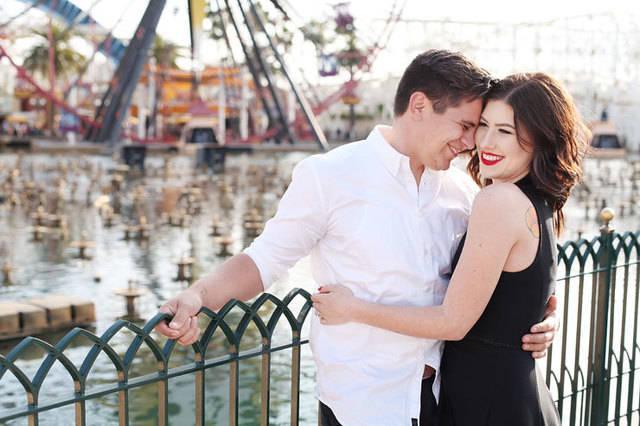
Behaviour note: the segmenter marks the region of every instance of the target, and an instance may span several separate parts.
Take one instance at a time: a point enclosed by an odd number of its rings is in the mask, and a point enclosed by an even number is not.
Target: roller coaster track
[[[101,29],[101,33],[106,34],[106,38],[95,47],[96,51],[100,51],[120,63],[128,47],[121,41],[114,38],[112,34],[113,29],[105,29],[91,17],[91,11],[100,0],[95,0],[87,10],[83,10],[68,0],[20,0],[30,5],[6,22],[0,24],[0,28],[7,25],[34,8],[42,9],[49,13],[56,16],[67,23],[66,32],[77,25],[92,25]],[[400,18],[406,0],[393,2],[389,16],[382,31],[378,32],[378,38],[365,52],[356,67],[356,71],[350,80],[346,82],[336,91],[312,107],[307,106],[308,110],[307,116],[321,113],[343,97],[353,93],[363,75],[368,72],[377,55],[386,45],[391,35],[393,28]],[[65,99],[60,99],[56,97],[54,92],[43,88],[32,78],[26,70],[11,59],[6,51],[0,45],[0,57],[6,56],[17,71],[19,77],[35,88],[35,92],[50,100],[54,104],[79,118],[89,128],[94,130],[90,133],[100,133],[109,132],[112,126],[110,121],[104,129],[104,119],[98,112],[94,120],[80,114],[76,108],[68,104]],[[290,18],[279,2],[271,0],[275,7],[289,20]],[[117,84],[120,79],[114,78],[112,85]],[[122,119],[121,114],[116,113],[117,121]],[[125,105],[121,105],[124,109],[128,108],[128,99]],[[116,122],[115,127],[120,128],[121,122]],[[261,137],[271,136],[269,131]],[[131,90],[127,89],[127,98]],[[133,139],[138,139],[131,135],[127,135]],[[108,139],[114,139],[112,134]],[[154,30],[157,23],[153,23]],[[137,71],[139,66],[134,67]],[[290,81],[293,87],[294,83]]]
[[[57,106],[74,115],[87,125],[93,127],[99,127],[99,124],[85,116],[81,115],[76,108],[73,107],[64,101],[58,98],[50,91],[44,88],[37,83],[22,66],[18,65],[0,44],[0,59],[5,56],[13,68],[14,67],[16,69],[17,77],[25,81],[33,87],[36,93],[40,94],[52,102]]]
[[[19,0],[32,5],[9,20],[10,22],[1,24],[0,27],[8,24],[34,7],[54,14],[69,25],[91,25],[95,26],[105,33],[110,41],[109,43],[104,43],[100,45],[100,51],[118,63],[124,54],[127,45],[122,41],[114,37],[109,30],[103,27],[89,15],[88,11],[84,11],[69,0]]]

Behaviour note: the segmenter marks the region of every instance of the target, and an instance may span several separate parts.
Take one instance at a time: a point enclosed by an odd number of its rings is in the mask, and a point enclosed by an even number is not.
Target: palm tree
[[[178,47],[174,44],[166,40],[159,36],[156,36],[154,43],[151,50],[151,56],[155,58],[157,64],[162,67],[176,68],[176,60],[179,55],[178,52]]]
[[[79,71],[83,66],[86,60],[82,54],[74,50],[70,44],[70,40],[75,35],[71,32],[51,23],[51,40],[49,40],[49,29],[33,31],[33,35],[39,38],[39,43],[32,47],[24,59],[23,66],[27,71],[46,79],[49,74],[49,50],[53,48],[54,66],[57,77],[67,77],[71,74]],[[54,105],[49,101],[47,123],[47,127],[51,129],[53,125]]]
[[[50,47],[48,30],[37,30],[32,33],[42,39],[40,43],[36,44],[27,54],[23,63],[23,67],[32,73],[39,74],[45,78],[48,76],[49,68],[49,49],[53,46],[54,52],[54,62],[56,74],[60,76],[67,77],[68,75],[81,69],[86,59],[82,54],[74,50],[70,45],[70,41],[74,34],[52,23],[52,45]]]
[[[151,49],[150,56],[154,58],[160,72],[156,73],[158,77],[155,86],[156,87],[153,107],[149,121],[149,127],[147,130],[147,137],[152,136],[156,136],[160,133],[157,131],[156,126],[159,103],[163,95],[164,71],[169,68],[177,68],[176,61],[179,55],[178,50],[178,46],[156,35],[153,45]],[[150,74],[148,78],[154,78]]]

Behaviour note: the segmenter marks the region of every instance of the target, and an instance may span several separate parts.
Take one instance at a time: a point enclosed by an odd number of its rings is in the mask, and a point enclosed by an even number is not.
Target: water
[[[163,159],[153,157],[146,159],[150,177],[131,180],[121,198],[122,216],[120,223],[134,220],[143,212],[151,223],[159,223],[161,215],[163,186],[180,187],[192,181],[201,182],[203,191],[202,213],[194,216],[192,224],[184,228],[156,225],[148,242],[124,241],[122,225],[106,228],[95,206],[101,188],[109,185],[108,170],[114,166],[110,158],[96,156],[70,159],[40,155],[28,155],[21,160],[24,174],[32,174],[36,182],[46,182],[53,193],[53,180],[61,171],[60,164],[66,165],[67,181],[61,192],[66,201],[63,209],[69,220],[69,241],[64,241],[49,237],[43,242],[31,241],[31,219],[25,206],[11,209],[6,203],[0,207],[0,258],[9,260],[15,268],[12,285],[0,286],[0,299],[11,300],[46,294],[75,294],[95,301],[97,321],[93,331],[99,335],[126,311],[124,301],[113,293],[132,280],[148,291],[136,302],[141,318],[151,318],[163,301],[185,288],[186,284],[173,280],[177,273],[176,261],[183,255],[193,256],[195,275],[200,276],[223,262],[217,242],[208,235],[212,217],[216,215],[221,217],[234,241],[230,250],[236,254],[251,241],[243,236],[242,217],[250,200],[260,199],[266,218],[272,215],[294,164],[307,154],[290,153],[229,157],[225,176],[192,176],[191,159],[179,156],[172,160],[173,175],[164,180]],[[585,167],[591,190],[591,204],[598,195],[616,208],[631,197],[633,192],[631,169],[622,161],[612,160],[605,163],[590,160]],[[290,350],[272,355],[271,424],[288,424],[290,404]],[[257,424],[259,416],[259,359],[240,363],[240,424]],[[206,414],[209,424],[227,424],[228,367],[218,367],[206,372]],[[193,424],[194,393],[193,377],[186,376],[169,381],[170,421],[176,424]],[[587,215],[577,192],[567,205],[567,229],[563,239],[575,239],[580,231],[585,238],[598,233],[596,219],[599,208],[592,207]],[[301,408],[301,424],[316,424],[317,409],[313,391],[315,373],[308,346],[304,344],[302,353]],[[150,385],[130,392],[130,417],[133,424],[155,424],[156,386]],[[286,277],[270,290],[281,298],[293,287],[301,287],[311,292],[315,289],[307,259],[298,263]],[[87,417],[92,424],[114,424],[117,418],[117,398],[113,395],[88,402]],[[43,385],[40,402],[72,394],[72,382],[57,363]],[[16,381],[8,373],[0,382],[0,411],[24,405],[25,398]],[[115,381],[115,371],[105,355],[100,355],[90,375],[88,388]],[[92,260],[79,260],[68,242],[78,239],[83,229],[96,244],[90,251]],[[54,410],[40,417],[41,424],[68,424],[73,417],[73,409],[69,407]],[[152,372],[153,365],[151,352],[143,345],[133,369],[133,376]],[[34,350],[24,355],[19,364],[31,377],[43,356],[42,351]],[[79,342],[64,353],[78,366],[90,348],[88,341]],[[222,181],[234,184],[233,208],[225,211],[218,184]],[[637,230],[639,225],[638,216],[628,214],[614,220],[618,230]],[[122,355],[134,336],[123,330],[110,343]],[[172,367],[193,360],[192,349],[178,347],[172,357]],[[18,160],[15,155],[1,155],[0,160],[0,182]],[[272,171],[263,196],[258,193],[259,177],[251,174]],[[257,330],[249,330],[245,348],[256,347],[259,343]],[[225,343],[220,338],[211,345],[212,355],[225,354]],[[290,334],[283,328],[275,335],[274,344],[286,342]],[[88,205],[86,194],[91,184],[90,176],[99,176]],[[135,200],[134,189],[139,183],[144,185],[143,197]],[[63,333],[54,333],[42,338],[55,343]],[[0,352],[6,354],[11,346],[3,346]],[[9,424],[27,424],[23,419]]]
[[[183,255],[193,256],[195,276],[200,276],[225,260],[217,255],[219,247],[209,232],[212,216],[219,215],[234,241],[230,249],[235,254],[250,242],[243,237],[242,220],[248,200],[257,195],[255,188],[249,186],[247,172],[250,165],[277,170],[273,185],[261,197],[267,217],[272,215],[293,163],[301,158],[301,154],[285,154],[275,158],[259,157],[233,157],[229,159],[227,180],[237,180],[237,191],[233,197],[233,209],[227,213],[221,208],[216,186],[221,177],[199,177],[205,182],[208,199],[203,201],[202,214],[194,216],[191,226],[185,228],[156,226],[148,242],[125,241],[122,226],[105,227],[93,203],[99,195],[98,191],[93,192],[91,205],[87,205],[85,193],[90,184],[86,175],[93,175],[102,167],[102,184],[108,184],[106,172],[113,164],[108,158],[92,157],[86,159],[93,170],[70,174],[64,193],[66,201],[64,210],[69,219],[69,241],[48,238],[43,242],[33,242],[30,232],[31,220],[24,207],[11,208],[5,204],[0,211],[0,255],[11,262],[15,270],[12,285],[0,287],[0,299],[11,300],[45,294],[75,294],[95,301],[97,321],[94,332],[99,335],[125,312],[124,300],[113,292],[133,280],[148,291],[136,302],[141,318],[151,318],[164,301],[186,287],[186,283],[173,280],[177,273],[176,261]],[[189,158],[176,158],[173,162],[174,176],[166,181],[160,176],[134,181],[131,188],[140,182],[145,184],[145,198],[136,208],[145,212],[151,224],[160,220],[161,190],[163,186],[181,186],[193,180]],[[290,350],[273,355],[271,424],[288,424],[289,406]],[[207,370],[207,419],[215,424],[227,424],[228,367]],[[241,363],[240,421],[253,424],[259,415],[259,389],[255,371],[259,363],[249,361]],[[178,424],[193,424],[193,377],[184,377],[170,382],[170,419]],[[156,391],[154,385],[130,392],[130,416],[135,424],[154,424]],[[313,365],[307,346],[303,350],[303,370],[301,388],[302,423],[315,423],[316,407],[313,392]],[[70,170],[84,167],[83,161],[55,159],[34,155],[23,158],[23,168],[30,174],[31,164],[35,164],[35,181],[50,182],[59,170],[49,170],[63,160]],[[72,394],[72,382],[57,362],[42,388],[40,402]],[[97,424],[113,424],[117,418],[117,401],[113,395],[87,404],[87,417]],[[288,279],[276,284],[272,291],[281,298],[294,286],[312,289],[308,263],[303,261],[293,269]],[[10,409],[23,405],[25,399],[16,381],[7,374],[0,383],[1,409]],[[115,372],[105,355],[100,355],[91,373],[88,388],[115,381]],[[79,260],[68,242],[78,239],[83,229],[96,244],[90,251],[92,260]],[[72,418],[73,409],[57,409],[41,417],[41,424],[65,424]],[[42,351],[32,350],[18,364],[30,375],[34,374],[43,355]],[[143,347],[133,368],[135,375],[151,372],[152,360],[150,351]],[[79,366],[90,347],[86,340],[64,352]],[[134,335],[125,331],[115,336],[110,344],[122,355]],[[172,367],[193,359],[191,348],[177,348],[172,358]],[[136,209],[129,191],[124,191],[121,223],[127,220],[128,212]],[[162,174],[162,160],[150,158],[147,165],[152,174]],[[244,350],[259,344],[257,331],[250,328]],[[5,170],[15,166],[16,156],[3,156],[1,160]],[[283,328],[274,339],[274,345],[285,342],[291,335]],[[225,354],[223,342],[218,338],[211,355]],[[55,343],[63,334],[56,333],[42,338]],[[72,202],[71,186],[74,182],[78,183]],[[1,350],[6,355],[11,346],[4,346]]]

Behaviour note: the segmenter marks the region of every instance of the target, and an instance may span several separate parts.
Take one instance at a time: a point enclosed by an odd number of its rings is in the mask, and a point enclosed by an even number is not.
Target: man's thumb
[[[170,328],[175,329],[180,329],[185,323],[189,318],[186,307],[181,304],[179,304],[172,320],[169,325]]]

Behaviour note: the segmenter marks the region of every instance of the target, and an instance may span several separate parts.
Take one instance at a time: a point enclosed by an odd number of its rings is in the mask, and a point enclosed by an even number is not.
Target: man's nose
[[[475,138],[473,133],[466,133],[462,136],[461,140],[465,147],[465,148],[470,150],[474,148],[476,144],[475,142]]]

